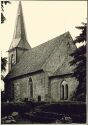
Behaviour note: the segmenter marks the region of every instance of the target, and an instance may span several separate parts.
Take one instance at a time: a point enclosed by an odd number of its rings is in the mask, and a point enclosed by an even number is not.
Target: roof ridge
[[[67,34],[70,34],[70,32],[68,31],[60,35],[49,40],[36,46],[31,49],[34,49],[43,45],[51,41],[59,38]]]

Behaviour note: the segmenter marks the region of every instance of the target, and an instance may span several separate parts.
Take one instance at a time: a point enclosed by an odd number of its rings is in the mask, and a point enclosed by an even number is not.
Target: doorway
[[[38,98],[38,102],[42,101],[41,100],[41,96],[39,94]]]

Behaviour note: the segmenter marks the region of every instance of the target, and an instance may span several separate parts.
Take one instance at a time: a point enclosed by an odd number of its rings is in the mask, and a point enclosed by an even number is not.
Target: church
[[[39,45],[39,46],[32,48],[29,44],[26,38],[26,34],[25,30],[24,19],[23,15],[21,2],[19,2],[15,27],[12,41],[8,51],[8,59],[9,59],[8,63],[9,71],[4,80],[5,84],[5,92],[8,100],[16,102],[24,101],[26,99],[30,101],[30,100],[37,101],[54,102],[65,101],[69,101],[72,97],[79,83],[78,82],[76,78],[71,75],[75,72],[74,71],[76,65],[71,65],[70,63],[73,59],[74,58],[70,55],[75,51],[76,47],[71,36],[69,32],[65,32],[65,33],[44,43]]]

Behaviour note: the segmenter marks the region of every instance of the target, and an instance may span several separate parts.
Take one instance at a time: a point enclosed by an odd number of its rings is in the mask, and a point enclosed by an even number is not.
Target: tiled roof
[[[60,36],[48,41],[49,42],[46,42],[38,46],[31,49],[31,51],[29,50],[25,52],[24,53],[21,58],[19,63],[16,64],[11,71],[7,76],[7,78],[11,78],[25,74],[37,71],[44,68],[41,67],[46,63],[46,61],[50,56],[51,54],[54,50],[56,46],[60,45],[63,40],[65,40],[66,36],[67,37],[69,38],[69,34],[70,36],[69,32],[67,32],[61,35]]]

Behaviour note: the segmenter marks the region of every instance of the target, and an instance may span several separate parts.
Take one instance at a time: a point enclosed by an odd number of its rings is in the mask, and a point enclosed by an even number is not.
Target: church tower
[[[10,72],[13,67],[15,65],[19,62],[20,58],[24,52],[30,50],[31,48],[28,42],[27,42],[25,29],[23,15],[21,2],[20,0],[17,12],[17,16],[16,21],[14,32],[12,42],[10,46],[8,51],[9,57],[9,68],[8,66],[9,70]]]

